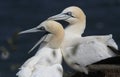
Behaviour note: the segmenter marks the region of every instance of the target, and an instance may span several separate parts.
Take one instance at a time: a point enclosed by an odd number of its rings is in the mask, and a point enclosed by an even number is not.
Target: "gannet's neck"
[[[86,26],[86,21],[85,20],[81,23],[82,22],[78,22],[73,24],[68,25],[68,26],[65,30],[65,32],[69,32],[81,35],[83,34]]]
[[[50,48],[56,49],[60,47],[62,42],[64,38],[64,31],[63,30],[59,30],[57,33],[53,34],[52,34],[50,38],[47,46],[52,47]]]

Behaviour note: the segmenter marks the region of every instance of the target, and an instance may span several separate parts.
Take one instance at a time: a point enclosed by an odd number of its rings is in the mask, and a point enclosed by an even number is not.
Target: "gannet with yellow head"
[[[52,35],[49,37],[49,41],[47,41],[47,43],[42,48],[38,50],[36,54],[25,62],[21,67],[19,72],[16,75],[19,77],[62,77],[63,73],[63,69],[61,64],[62,58],[62,56],[60,48],[62,42],[64,37],[64,30],[61,24],[57,22],[50,20],[42,22],[39,26],[38,26],[34,28],[24,31],[20,32],[19,34],[29,33],[38,32],[44,32],[46,38],[48,34]]]
[[[118,50],[118,47],[114,40],[113,41],[112,35],[95,36],[90,36],[82,37],[82,35],[84,32],[86,25],[86,16],[82,10],[78,7],[74,6],[71,6],[65,9],[59,14],[49,17],[48,20],[63,20],[68,22],[69,24],[67,28],[65,28],[65,35],[64,40],[62,45],[63,53],[62,51],[63,55],[63,56],[67,64],[74,69],[78,71],[83,72],[87,74],[88,74],[88,71],[86,67],[91,64],[102,60],[110,57],[116,56],[117,54],[110,49],[111,47],[117,50]]]
[[[72,7],[69,7],[63,10],[62,13],[59,14],[54,16],[49,17],[48,20],[64,20],[68,22],[69,24],[67,28],[66,27],[66,32],[70,32],[75,34],[79,34],[79,36],[83,34],[85,29],[86,23],[86,17],[83,11],[79,8],[75,6],[70,6]]]

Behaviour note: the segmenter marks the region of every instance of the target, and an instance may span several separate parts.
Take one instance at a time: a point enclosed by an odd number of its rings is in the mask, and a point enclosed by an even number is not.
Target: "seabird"
[[[86,16],[83,11],[79,7],[75,6],[71,6],[65,9],[59,14],[49,17],[48,20],[63,20],[69,23],[68,27],[66,28],[65,29],[65,35],[63,43],[61,48],[62,48],[63,57],[66,63],[72,68],[78,71],[83,72],[86,74],[88,74],[88,71],[87,66],[91,64],[95,63],[104,59],[105,59],[119,55],[115,53],[111,48],[113,48],[117,51],[118,51],[118,47],[114,40],[113,39],[111,34],[109,35],[103,35],[97,36],[99,35],[93,36],[88,36],[82,37],[82,35],[84,32],[86,25]]]
[[[44,32],[44,37],[47,37],[48,34],[52,35],[49,37],[49,41],[47,41],[43,47],[37,51],[37,52],[34,56],[30,58],[21,66],[19,71],[16,75],[19,77],[62,77],[63,75],[63,69],[61,64],[62,60],[62,55],[60,47],[64,37],[64,30],[61,24],[55,21],[51,20],[47,20],[43,22],[38,26],[34,28],[20,32],[19,34],[29,33],[38,32]],[[39,43],[45,40],[41,39],[43,40],[40,42]]]

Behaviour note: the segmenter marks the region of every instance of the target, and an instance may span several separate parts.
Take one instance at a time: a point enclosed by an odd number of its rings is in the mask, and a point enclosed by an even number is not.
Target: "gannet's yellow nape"
[[[69,24],[70,25],[66,28],[70,28],[66,30],[68,30],[76,33],[81,34],[83,33],[86,25],[86,16],[82,10],[83,9],[78,8],[80,7],[75,6],[71,6],[67,8],[62,11],[62,13],[49,17],[48,20],[64,20],[68,22]]]
[[[61,24],[55,21],[50,20],[42,22],[39,26],[38,26],[34,28],[24,31],[20,32],[19,34],[27,33],[36,32],[45,32],[45,35],[47,36],[46,34],[50,34],[49,39],[42,48],[39,48],[39,49],[35,55],[27,60],[20,68],[19,72],[16,75],[19,77],[62,77],[63,75],[63,69],[61,64],[62,62],[62,55],[61,51],[60,46],[63,40],[64,36],[64,30]],[[35,47],[41,42],[42,42],[42,44],[41,45],[45,43],[43,42],[42,41],[45,41],[43,40],[38,42],[35,46]]]
[[[52,34],[51,37],[48,42],[50,42],[47,44],[51,47],[57,49],[55,48],[59,48],[63,40],[64,36],[64,30],[61,24],[57,22],[49,20],[49,21],[46,22],[46,27],[45,27],[47,31],[51,33]],[[43,22],[43,24],[44,24],[44,23]]]

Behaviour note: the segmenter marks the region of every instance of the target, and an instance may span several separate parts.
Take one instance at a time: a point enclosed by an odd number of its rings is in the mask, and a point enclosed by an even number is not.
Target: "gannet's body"
[[[27,30],[22,32],[19,34],[26,33],[34,32],[43,31],[47,31],[48,34],[48,31],[51,35],[50,39],[49,40],[46,44],[45,46],[38,50],[38,51],[34,56],[29,59],[21,66],[20,70],[16,75],[19,77],[62,77],[63,73],[63,69],[61,65],[62,58],[61,49],[60,51],[60,46],[64,37],[64,33],[63,29],[64,31],[63,27],[60,26],[62,25],[54,21],[46,21],[42,23],[37,27],[29,30]]]
[[[64,10],[63,11],[63,12],[59,14],[48,18],[48,20],[64,20],[68,22],[69,22],[69,24],[67,28],[65,30],[65,35],[64,40],[62,46],[63,51],[62,51],[64,59],[65,59],[66,63],[74,69],[78,71],[83,72],[87,74],[88,74],[88,71],[86,67],[89,65],[110,57],[116,56],[118,54],[114,53],[110,48],[107,47],[109,46],[117,50],[118,50],[118,46],[117,45],[112,38],[112,35],[96,36],[90,36],[82,37],[82,35],[84,31],[86,24],[86,17],[83,11],[79,8],[75,6],[71,6],[73,7],[69,7]]]
[[[18,77],[54,77],[54,76],[58,77],[62,77],[62,66],[61,65],[62,57],[60,49],[52,49],[48,47],[45,47],[43,48],[37,52],[34,56],[27,60],[21,67],[19,72],[17,73]],[[59,71],[60,69],[61,71]],[[53,70],[53,74],[52,72]]]

